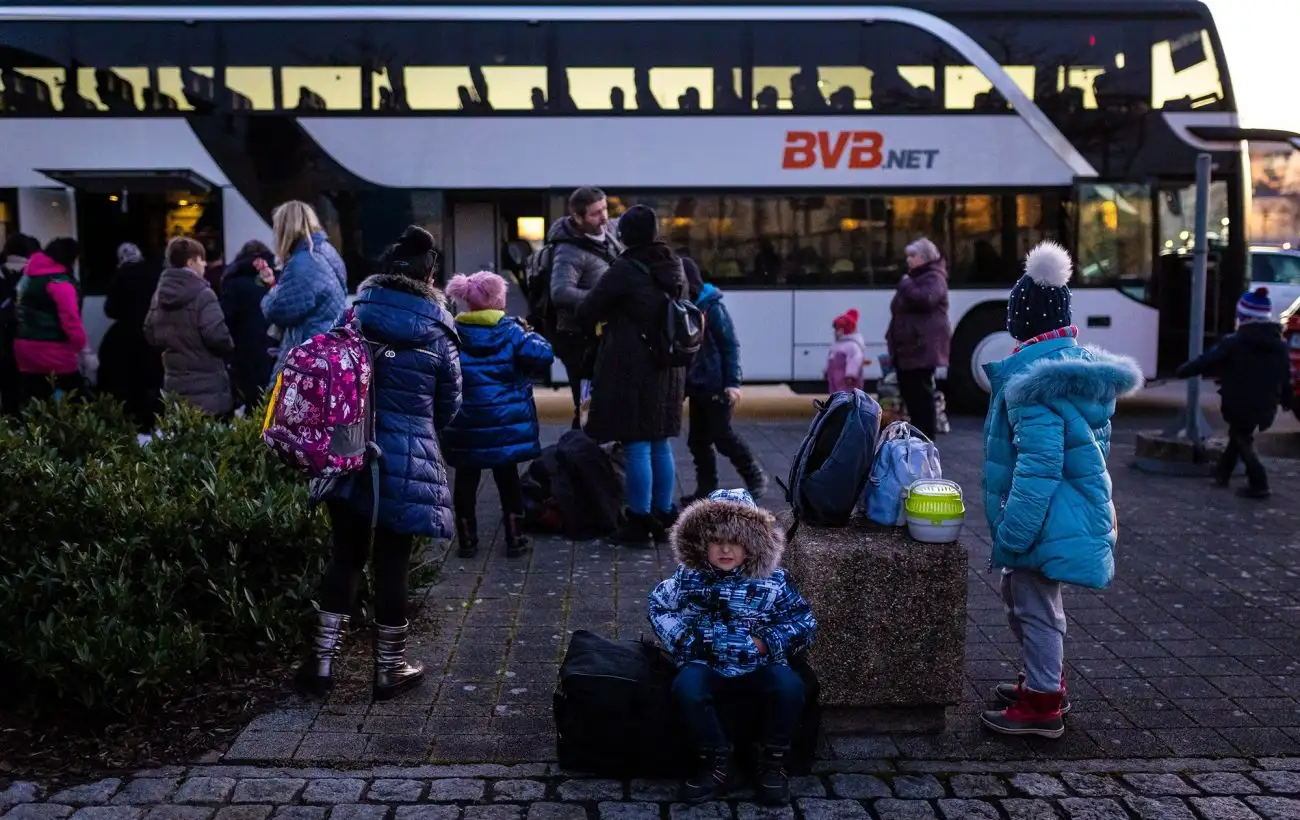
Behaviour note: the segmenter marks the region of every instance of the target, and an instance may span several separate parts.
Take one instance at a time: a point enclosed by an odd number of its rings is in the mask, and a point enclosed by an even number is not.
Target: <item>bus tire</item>
[[[970,310],[958,325],[952,338],[945,396],[949,408],[960,413],[982,415],[988,410],[989,392],[975,372],[972,363],[976,356],[982,353],[985,345],[996,341],[999,334],[1006,334],[1006,303],[984,303]]]

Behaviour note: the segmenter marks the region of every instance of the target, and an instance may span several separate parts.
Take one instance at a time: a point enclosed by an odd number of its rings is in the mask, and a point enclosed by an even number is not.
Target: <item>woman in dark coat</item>
[[[110,283],[105,304],[105,314],[115,322],[106,332],[99,349],[100,366],[97,379],[99,389],[123,403],[129,416],[134,420],[140,432],[146,433],[154,430],[157,415],[163,410],[162,393],[164,374],[161,352],[147,341],[144,331],[145,320],[161,276],[161,268],[145,261],[139,248],[131,243],[123,243],[117,250],[118,269]]]
[[[913,425],[932,440],[937,434],[937,399],[934,379],[936,368],[948,366],[951,329],[948,313],[949,307],[948,278],[946,266],[938,249],[930,240],[922,238],[906,247],[906,259],[909,270],[900,283],[891,303],[891,320],[886,335],[889,356],[897,372],[899,391]]]
[[[591,406],[586,432],[599,442],[622,441],[626,455],[627,519],[610,539],[628,545],[648,546],[652,540],[665,544],[675,513],[673,497],[676,481],[671,439],[681,434],[686,368],[680,367],[663,368],[657,362],[649,340],[656,340],[665,321],[667,300],[685,298],[687,283],[681,259],[666,245],[657,241],[658,220],[654,210],[640,204],[629,209],[619,220],[618,234],[626,249],[579,305],[577,319],[587,325],[603,324],[592,386]]]
[[[413,225],[382,256],[385,273],[370,277],[361,284],[352,310],[367,342],[390,347],[375,359],[373,379],[375,438],[381,450],[377,526],[373,534],[373,567],[376,633],[373,697],[382,701],[416,685],[424,676],[422,665],[406,661],[408,575],[415,535],[450,540],[455,533],[448,471],[441,454],[438,434],[449,425],[460,409],[462,384],[456,331],[443,294],[433,284],[439,268],[431,234]],[[375,501],[368,471],[316,483],[312,497],[326,502],[333,532],[333,552],[321,585],[314,642],[295,678],[300,693],[322,695],[333,686],[332,666],[354,605],[371,542],[371,514]]]
[[[251,411],[260,404],[263,392],[270,378],[275,360],[268,351],[279,343],[268,335],[270,324],[261,310],[261,302],[267,291],[271,274],[264,275],[262,271],[273,271],[275,258],[269,247],[257,240],[251,240],[242,247],[233,262],[224,268],[220,291],[220,301],[236,349],[230,361],[237,405],[245,405]]]

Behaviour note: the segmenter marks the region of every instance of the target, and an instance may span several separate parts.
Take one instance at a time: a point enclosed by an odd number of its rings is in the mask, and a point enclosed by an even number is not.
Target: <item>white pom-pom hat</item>
[[[1067,285],[1073,273],[1073,264],[1068,252],[1058,243],[1049,240],[1041,243],[1030,251],[1025,260],[1025,275],[1041,286],[1059,288]]]
[[[1025,260],[1025,272],[1012,290],[1008,300],[1007,327],[1009,333],[1020,342],[1072,325],[1071,310],[1071,295],[1068,287],[1073,271],[1073,263],[1067,250],[1055,241],[1044,241],[1030,251]]]

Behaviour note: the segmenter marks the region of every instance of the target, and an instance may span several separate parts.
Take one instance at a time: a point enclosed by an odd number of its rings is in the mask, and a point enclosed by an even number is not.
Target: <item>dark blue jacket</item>
[[[537,333],[528,331],[520,321],[499,310],[484,310],[459,314],[455,319],[461,342],[461,359],[463,379],[463,401],[461,410],[451,425],[441,432],[441,440],[448,465],[457,469],[483,469],[530,460],[540,456],[539,427],[531,376],[550,366],[554,358],[550,344]]]
[[[258,279],[258,272],[253,263],[257,255],[238,258],[223,270],[219,299],[236,349],[230,360],[233,384],[238,393],[237,402],[246,402],[251,409],[257,405],[270,378],[276,359],[268,352],[279,345],[268,333],[270,323],[261,311],[261,302],[268,290]],[[270,265],[274,266],[274,255],[268,254],[260,257]]]
[[[727,388],[741,386],[742,378],[739,344],[730,315],[722,300],[722,293],[711,284],[705,284],[695,303],[706,316],[706,334],[702,345],[691,364],[687,377],[687,393],[700,395],[721,393]]]
[[[367,341],[392,347],[376,359],[374,376],[376,440],[382,451],[378,525],[393,532],[447,539],[454,537],[454,513],[447,471],[439,447],[438,433],[447,427],[460,409],[462,388],[457,335],[443,295],[433,287],[405,277],[385,274],[368,278],[360,287],[353,307]],[[320,497],[345,501],[359,514],[369,518],[372,509],[369,472],[349,474]]]
[[[1265,430],[1272,426],[1279,406],[1289,410],[1293,402],[1289,354],[1283,338],[1281,325],[1275,322],[1245,323],[1200,357],[1179,367],[1175,374],[1180,378],[1204,375],[1220,378],[1221,409],[1224,419],[1230,426],[1252,426]]]

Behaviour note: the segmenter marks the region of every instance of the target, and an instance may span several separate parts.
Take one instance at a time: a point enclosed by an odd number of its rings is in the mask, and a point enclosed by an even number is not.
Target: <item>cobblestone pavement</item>
[[[758,807],[743,786],[728,800],[691,807],[674,802],[675,782],[569,779],[544,764],[385,767],[351,770],[203,766],[157,769],[128,778],[111,778],[46,795],[36,784],[18,782],[0,791],[0,812],[5,820],[264,820],[408,820],[622,820],[922,820],[926,818],[1120,820],[1139,817],[1143,820],[1297,820],[1300,816],[1300,758],[1246,760],[1084,761],[1065,767],[1022,761],[1003,766],[919,761],[819,765],[817,775],[793,779],[794,806],[775,809]]]
[[[823,756],[840,759],[985,760],[1300,755],[1300,509],[1292,502],[1300,488],[1298,462],[1270,462],[1275,500],[1262,504],[1239,499],[1200,480],[1148,476],[1128,469],[1137,422],[1119,421],[1111,461],[1120,523],[1117,581],[1104,593],[1068,590],[1067,673],[1074,707],[1064,739],[1054,742],[992,737],[976,726],[992,684],[1015,676],[1014,649],[987,564],[989,545],[978,488],[981,445],[978,420],[957,419],[952,434],[939,440],[946,474],[966,487],[969,526],[963,539],[971,554],[965,696],[941,736],[833,737]],[[418,637],[411,653],[432,670],[422,687],[385,705],[338,693],[323,706],[288,700],[283,708],[256,719],[226,751],[226,763],[527,763],[554,760],[551,691],[569,632],[582,628],[631,639],[649,632],[644,605],[649,588],[672,570],[670,552],[617,549],[604,542],[575,543],[541,538],[531,559],[509,562],[503,557],[494,489],[487,480],[479,505],[484,538],[496,526],[498,538],[474,562],[448,558],[440,580],[429,591],[427,609],[438,616]],[[739,426],[772,471],[784,474],[806,424],[746,423]],[[1077,800],[1103,802],[1063,803],[1076,816],[1106,817],[1107,799],[1079,793]],[[683,440],[675,443],[683,485],[690,490],[694,476]],[[925,807],[887,804],[893,816],[929,816]],[[1217,816],[1232,817],[1232,799],[1207,796],[1207,807],[1226,801]],[[553,441],[561,430],[548,427],[544,437]],[[79,820],[129,820],[106,816]],[[777,506],[775,489],[765,502]]]

